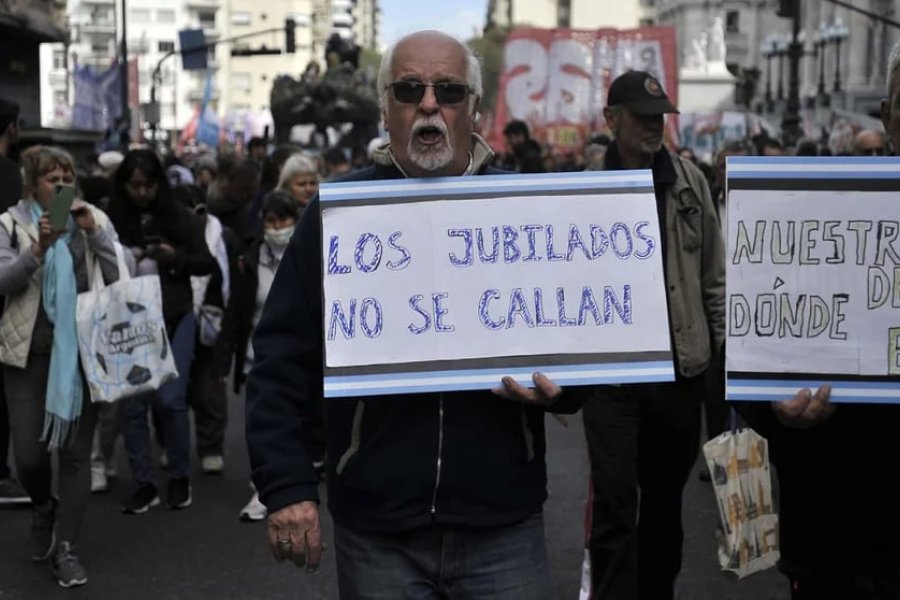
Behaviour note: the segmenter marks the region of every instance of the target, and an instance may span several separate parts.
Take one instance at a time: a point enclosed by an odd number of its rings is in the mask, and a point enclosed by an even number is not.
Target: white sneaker
[[[204,456],[201,461],[201,469],[204,474],[221,474],[224,468],[224,461],[222,455],[210,455],[208,456]]]
[[[101,465],[97,466],[92,466],[91,471],[91,493],[100,493],[108,491],[108,481],[105,467]]]
[[[250,522],[263,520],[267,514],[267,507],[260,502],[258,494],[254,492],[248,503],[240,512],[240,520],[246,522]]]

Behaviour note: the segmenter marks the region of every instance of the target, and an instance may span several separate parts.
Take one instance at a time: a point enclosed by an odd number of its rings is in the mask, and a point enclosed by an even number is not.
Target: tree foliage
[[[481,103],[482,111],[490,111],[494,109],[499,81],[503,69],[504,57],[504,49],[508,30],[504,28],[494,27],[485,31],[482,36],[468,40],[467,44],[481,61],[484,91]]]

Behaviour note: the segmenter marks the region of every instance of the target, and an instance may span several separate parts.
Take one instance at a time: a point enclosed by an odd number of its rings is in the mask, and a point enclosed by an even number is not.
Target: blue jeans
[[[148,409],[151,404],[162,428],[162,437],[169,463],[169,473],[172,478],[188,478],[190,465],[190,430],[186,394],[194,348],[195,324],[194,313],[190,312],[182,318],[170,340],[171,349],[179,377],[163,385],[158,391],[132,397],[122,400],[123,438],[133,476],[139,485],[154,484],[153,469],[148,421]]]
[[[509,526],[484,529],[429,527],[396,534],[378,534],[353,531],[335,524],[335,543],[339,591],[341,600],[400,600],[439,599],[544,600],[552,598],[552,587],[547,556],[542,515],[536,514],[522,522]]]

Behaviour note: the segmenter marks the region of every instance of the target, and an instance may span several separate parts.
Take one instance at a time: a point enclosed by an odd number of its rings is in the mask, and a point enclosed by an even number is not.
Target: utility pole
[[[129,78],[128,57],[127,34],[127,0],[121,0],[121,36],[120,65],[121,101],[121,117],[124,121],[126,127],[130,129],[131,117],[129,103]]]

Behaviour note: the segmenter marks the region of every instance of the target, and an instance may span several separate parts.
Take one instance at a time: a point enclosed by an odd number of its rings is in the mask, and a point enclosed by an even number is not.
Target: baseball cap
[[[679,113],[676,107],[671,103],[658,80],[650,74],[644,71],[629,71],[616,78],[609,87],[607,106],[623,105],[635,114],[645,116],[658,115],[666,113]]]

